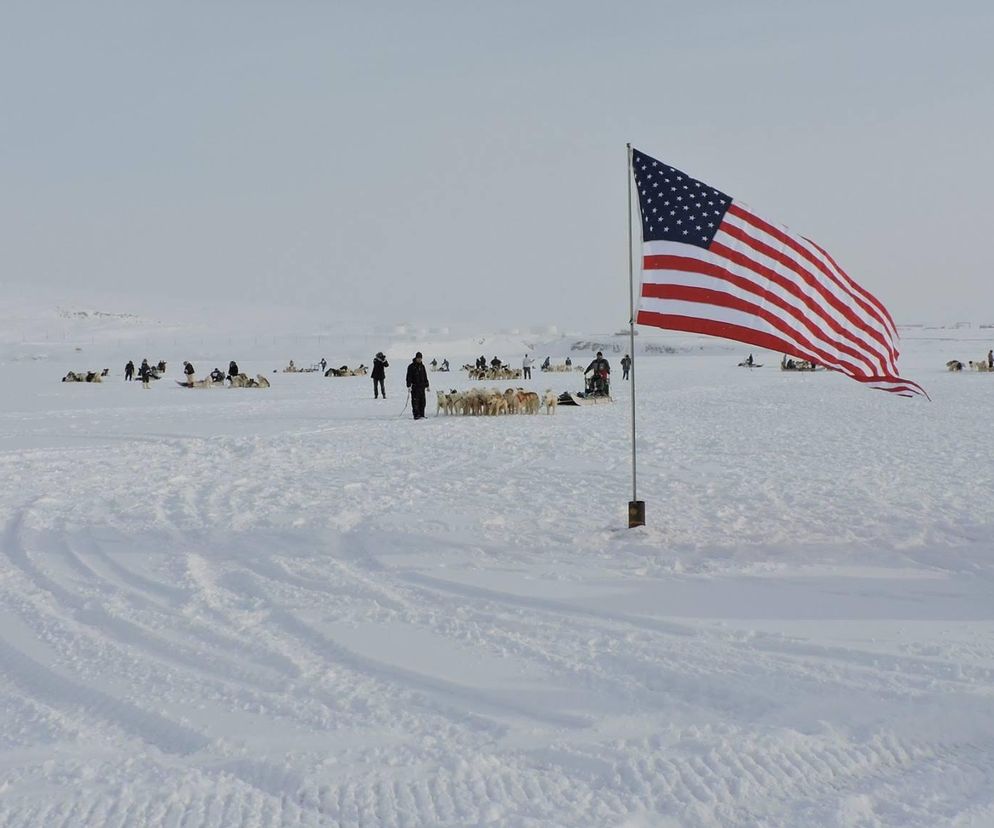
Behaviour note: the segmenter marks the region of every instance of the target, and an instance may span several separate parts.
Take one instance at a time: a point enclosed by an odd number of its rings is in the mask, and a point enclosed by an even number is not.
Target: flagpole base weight
[[[645,525],[645,501],[639,500],[628,502],[628,524],[629,528],[633,528]]]

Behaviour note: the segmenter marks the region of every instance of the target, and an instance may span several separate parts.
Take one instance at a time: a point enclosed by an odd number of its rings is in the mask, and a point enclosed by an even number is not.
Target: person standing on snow
[[[430,387],[426,369],[422,362],[422,353],[418,351],[407,369],[406,384],[410,391],[413,416],[414,420],[425,418],[426,392]]]
[[[621,364],[623,371],[623,379],[625,380],[629,379],[629,373],[632,362],[630,357],[627,353],[622,359],[620,364]]]
[[[523,372],[523,379],[531,379],[531,370],[534,363],[534,359],[530,358],[526,352],[522,362]]]
[[[990,370],[994,370],[994,349],[990,349],[987,356],[988,362],[988,367]]]
[[[149,389],[149,383],[151,376],[151,369],[148,364],[147,360],[143,360],[139,369],[139,377],[141,381],[143,389]]]
[[[239,370],[237,364],[234,360],[230,360],[228,368],[228,379],[237,376],[239,374]]]
[[[125,367],[125,377],[126,381],[133,381],[135,368],[133,361],[129,360]]]
[[[195,379],[195,370],[193,365],[188,361],[184,361],[184,373],[186,377],[186,383],[192,385]]]
[[[383,397],[386,400],[385,385],[385,368],[390,366],[383,352],[378,352],[373,359],[372,377],[374,388],[374,399],[378,399],[381,392]]]

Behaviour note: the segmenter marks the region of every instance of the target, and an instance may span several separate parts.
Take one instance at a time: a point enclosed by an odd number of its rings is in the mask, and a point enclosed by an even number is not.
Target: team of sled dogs
[[[985,357],[976,361],[971,360],[967,364],[973,369],[980,372],[990,372],[994,371],[987,358]],[[951,360],[946,363],[947,370],[953,372],[961,371],[966,367],[963,362],[956,360]]]
[[[519,389],[508,389],[504,390],[475,388],[462,392],[454,389],[448,392],[437,391],[437,405],[436,414],[481,416],[482,415],[523,414],[538,414],[544,405],[547,414],[555,414],[559,398],[549,389],[541,396],[536,392]]]
[[[99,372],[93,371],[78,372],[70,371],[62,378],[62,382],[93,382],[98,383],[102,382],[102,378],[108,376],[110,370],[106,368]]]
[[[469,365],[463,367],[467,370],[470,378],[476,380],[516,380],[522,378],[522,369],[513,369],[506,366],[481,368]]]
[[[325,377],[344,377],[363,376],[367,375],[368,369],[364,364],[360,364],[356,369],[349,369],[347,365],[343,365],[338,368],[328,368],[325,372]]]
[[[243,372],[227,378],[231,388],[270,388],[270,381],[262,374],[257,374],[255,378],[250,377]],[[225,379],[216,380],[209,376],[207,378],[196,380],[192,383],[179,383],[187,387],[201,388],[224,387]]]

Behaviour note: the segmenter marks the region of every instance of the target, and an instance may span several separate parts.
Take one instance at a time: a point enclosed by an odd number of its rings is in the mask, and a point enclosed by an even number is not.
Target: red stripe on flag
[[[738,205],[733,201],[727,212],[741,219],[752,226],[773,237],[788,247],[802,257],[845,292],[852,296],[853,300],[868,314],[886,328],[889,322],[879,310],[880,303],[870,294],[872,305],[857,294],[834,273],[789,235]],[[898,355],[892,346],[887,348],[891,356],[891,360],[896,361]]]
[[[823,324],[823,328],[828,327],[839,337],[847,339],[857,347],[862,358],[878,363],[880,368],[885,368],[888,361],[886,356],[859,335],[866,329],[851,309],[826,292],[821,284],[807,271],[802,271],[802,277],[806,283],[810,285],[852,326],[848,328],[826,312],[825,307],[814,298],[805,293],[798,284],[786,276],[751,259],[746,254],[728,247],[719,242],[711,245],[711,251],[775,283],[795,296],[811,310]],[[722,227],[725,232],[739,229]],[[796,271],[795,267],[789,269]],[[829,334],[826,338],[832,338]]]
[[[644,269],[649,270],[667,270],[696,273],[712,277],[739,287],[787,313],[801,324],[813,335],[835,346],[839,351],[860,362],[866,363],[870,368],[862,368],[857,372],[863,374],[873,370],[874,363],[881,363],[878,368],[883,368],[882,359],[873,360],[868,357],[866,343],[859,341],[860,349],[854,348],[824,330],[827,325],[838,335],[847,336],[848,332],[835,320],[825,317],[816,302],[802,292],[796,284],[774,272],[723,246],[712,244],[711,251],[756,272],[781,286],[801,300],[814,316],[808,315],[779,296],[763,288],[749,278],[735,274],[723,267],[694,258],[669,255],[653,255],[644,257]],[[658,283],[646,281],[645,286]],[[643,295],[653,295],[648,293],[643,289]],[[716,246],[724,250],[715,250]]]
[[[868,352],[876,354],[881,366],[897,358],[889,339],[879,331],[869,326],[854,313],[853,309],[826,288],[823,279],[811,272],[795,259],[754,238],[740,228],[722,223],[720,229],[762,255],[774,260],[790,270],[819,293],[826,303],[847,319],[853,328],[846,333],[852,338],[857,332],[867,334],[878,342],[877,347],[865,342],[861,343]]]
[[[803,353],[799,351],[794,343],[771,334],[733,324],[682,315],[666,314],[651,311],[639,310],[637,316],[637,323],[662,328],[725,338],[742,342],[777,352],[784,352],[813,361],[817,361],[812,354]]]
[[[891,315],[880,301],[856,282],[843,270],[829,253],[817,243],[806,237],[802,237],[820,252],[845,279],[852,289],[858,292],[874,304],[874,305],[888,322],[893,336],[897,336],[897,327]]]
[[[653,311],[638,310],[636,323],[665,329],[725,338],[777,352],[787,353],[815,362],[819,362],[810,354],[805,352],[794,343],[772,334],[733,324],[683,315],[658,313]],[[920,394],[928,398],[927,392],[915,383],[897,377],[856,375],[851,378],[864,383],[883,382],[894,383],[893,387],[879,388],[882,390],[908,397]]]
[[[802,347],[812,354],[817,355],[817,362],[832,366],[848,375],[862,377],[868,376],[867,371],[829,353],[813,343],[803,334],[790,326],[783,318],[756,304],[717,290],[669,284],[644,283],[642,293],[645,297],[712,305],[726,308],[759,318],[784,335],[786,340]]]

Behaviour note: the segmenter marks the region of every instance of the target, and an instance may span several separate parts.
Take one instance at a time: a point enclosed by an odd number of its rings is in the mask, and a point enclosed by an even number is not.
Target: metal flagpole
[[[637,500],[636,416],[635,369],[636,365],[635,352],[635,319],[632,217],[632,145],[628,142],[627,147],[628,208],[628,247],[630,310],[630,361],[632,460],[632,499],[629,503],[629,528],[645,525],[645,502]]]

